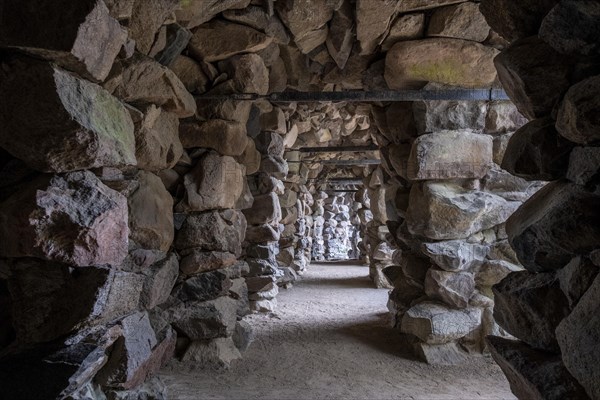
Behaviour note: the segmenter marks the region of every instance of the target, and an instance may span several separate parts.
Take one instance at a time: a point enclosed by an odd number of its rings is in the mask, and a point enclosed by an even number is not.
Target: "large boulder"
[[[417,337],[422,341],[429,344],[440,344],[447,343],[466,336],[477,329],[481,325],[482,310],[477,308],[469,308],[458,310],[453,309],[441,304],[430,302],[424,302],[411,307],[404,315],[401,324],[401,332],[411,334]]]
[[[0,90],[6,98],[0,104],[0,146],[35,169],[46,172],[62,172],[106,166],[117,167],[136,164],[134,126],[128,111],[121,102],[99,86],[45,62],[17,60],[4,64],[0,76]],[[40,98],[44,106],[40,109]]]
[[[110,89],[115,96],[126,102],[142,108],[150,104],[160,106],[165,110],[173,113],[181,118],[193,116],[197,110],[195,100],[174,72],[149,57],[135,56],[130,59],[123,61],[121,66],[122,70],[108,81],[105,86]]]
[[[256,54],[244,54],[231,57],[226,60],[219,62],[219,70],[227,74],[232,81],[232,88],[237,93],[253,93],[261,95],[266,95],[269,90],[269,72],[262,58]]]
[[[151,105],[145,111],[143,116],[132,110],[131,114],[134,119],[135,129],[135,151],[138,168],[151,171],[157,171],[172,168],[182,156],[183,148],[179,138],[179,119],[176,115]]]
[[[580,186],[564,181],[557,181],[547,185],[533,196],[507,220],[506,230],[511,245],[514,249],[522,265],[531,272],[549,271],[561,269],[577,255],[587,255],[597,248],[600,241],[600,210],[599,206],[600,197],[597,193],[591,192]]]
[[[236,202],[242,193],[244,184],[245,174],[244,167],[237,163],[232,157],[226,156],[220,156],[217,152],[211,151],[203,155],[199,160],[195,168],[189,173],[184,176],[185,194],[184,198],[175,208],[177,212],[202,211],[214,209],[230,209],[235,207]]]
[[[202,302],[188,302],[190,303],[179,302],[166,310],[168,318],[176,329],[192,340],[201,340],[212,339],[220,337],[230,337],[234,331],[237,319],[237,313],[238,303],[235,299],[225,296],[213,300]]]
[[[481,42],[485,41],[489,34],[490,28],[483,15],[479,10],[479,4],[470,2],[467,2],[436,9],[432,15],[427,32],[427,36],[440,37],[448,37]]]
[[[362,55],[369,55],[375,52],[378,45],[382,43],[388,30],[397,5],[395,2],[376,1],[364,0],[358,0],[356,4],[356,35],[360,45]]]
[[[536,350],[521,342],[494,336],[487,336],[486,342],[493,358],[500,367],[509,381],[512,392],[520,399],[552,400],[573,399],[586,399],[587,397],[582,387],[573,377],[562,362],[560,355],[555,355],[547,352]]]
[[[537,37],[532,37],[517,41],[495,58],[494,63],[498,71],[498,77],[511,100],[515,103],[520,113],[531,120],[537,118],[548,116],[570,86],[569,77],[570,68],[569,59],[558,53],[551,47]]]
[[[596,39],[600,34],[600,6],[597,1],[589,0],[582,1],[561,1],[547,14],[542,23],[539,34],[542,39],[549,44],[556,50],[563,54],[584,55],[597,55],[600,49],[598,42]]]
[[[256,52],[265,48],[272,42],[272,38],[256,30],[244,25],[229,23],[223,21],[215,20],[200,26],[194,30],[194,34],[189,44],[188,49],[192,57],[196,58],[200,61],[211,62],[224,60],[237,54]],[[223,38],[228,38],[228,40],[223,40]]]
[[[165,251],[169,249],[173,241],[174,235],[173,212],[173,199],[164,186],[161,179],[157,176],[151,173],[141,171],[138,176],[139,187],[128,199],[130,238],[140,246],[147,249],[155,249]]]
[[[192,148],[197,147],[213,149],[222,155],[229,156],[241,156],[245,149],[247,144],[246,126],[238,122],[218,119],[213,119],[205,122],[188,122],[184,123],[180,126],[179,135],[184,148]]]
[[[270,194],[259,195],[254,197],[254,201],[251,208],[243,211],[246,217],[248,224],[255,225],[279,223],[282,217],[282,213],[278,197],[275,193],[268,193]]]
[[[510,42],[537,34],[543,19],[559,0],[527,0],[516,2],[509,0],[482,0],[480,9],[492,29]]]
[[[463,240],[454,240],[450,241],[445,241],[426,243],[422,243],[421,247],[421,251],[431,259],[434,263],[445,271],[456,272],[470,270],[482,265],[485,260],[488,253],[488,247],[484,245],[469,243]]]
[[[493,149],[493,141],[491,136],[476,134],[469,131],[441,131],[441,132],[419,136],[413,143],[412,149],[408,161],[407,176],[410,180],[453,179],[476,179],[484,177],[492,165]]]
[[[134,41],[136,50],[143,54],[149,54],[153,47],[157,33],[161,27],[177,8],[180,2],[176,0],[151,0],[141,1],[135,0],[132,6],[131,15],[127,24],[130,38]]]
[[[568,166],[569,158],[573,145],[559,135],[556,129],[554,120],[550,117],[530,121],[511,136],[506,148],[502,162],[502,168],[514,175],[529,180],[556,180],[564,176]]]
[[[204,71],[201,65],[190,57],[179,55],[168,66],[181,81],[190,93],[196,93],[200,94],[206,92],[211,83],[209,77]]]
[[[411,190],[409,205],[406,215],[407,227],[411,234],[423,236],[436,240],[461,239],[503,223],[511,216],[521,203],[517,202],[510,202],[493,194],[479,191],[467,190],[453,183],[426,182],[413,185]]]
[[[291,33],[298,48],[302,53],[307,54],[320,45],[324,43],[327,37],[327,24],[333,15],[333,5],[327,2],[317,2],[310,0],[284,0],[276,2],[276,10],[281,19]]]
[[[600,120],[596,114],[596,111],[600,105],[600,76],[596,76],[578,83],[570,88],[567,92],[560,106],[558,114],[556,127],[559,133],[565,138],[572,142],[585,145],[589,145],[600,141]]]
[[[600,366],[597,359],[600,355],[599,337],[600,327],[600,319],[597,311],[597,307],[600,296],[600,277],[597,277],[592,285],[582,298],[569,316],[561,322],[556,331],[557,338],[562,354],[563,361],[568,370],[581,384],[591,398],[600,398],[600,384],[597,378],[600,373]]]
[[[127,198],[106,186],[88,170],[53,176],[43,176],[28,184],[0,205],[0,257],[34,257],[66,263],[77,266],[101,265],[105,264],[120,265],[127,255],[129,230],[128,225]]]
[[[85,0],[73,5],[69,2],[48,2],[31,7],[26,3],[16,0],[3,1],[0,17],[0,47],[11,47],[52,61],[62,66],[99,81],[104,80],[108,75],[115,59],[127,38],[127,31],[113,18],[109,15],[109,11],[102,0]],[[38,29],[23,29],[27,26],[36,26]]]
[[[22,343],[39,343],[52,341],[74,331],[83,326],[95,326],[123,316],[138,308],[145,277],[140,275],[97,267],[79,267],[76,272],[69,265],[32,259],[20,259],[11,263],[11,276],[7,284],[13,297],[12,311],[13,321],[17,339]]]
[[[553,352],[559,352],[558,343],[556,339],[555,330],[558,325],[570,312],[569,303],[561,288],[556,274],[550,273],[531,273],[527,271],[513,272],[493,287],[495,305],[494,310],[494,317],[498,324],[510,334],[517,337],[536,349]]]
[[[488,109],[486,102],[472,101],[419,101],[413,103],[414,119],[418,134],[431,133],[435,133],[444,130],[472,130],[478,132],[483,130],[486,122],[486,113]],[[425,88],[435,90],[446,88],[443,85],[429,84]],[[392,117],[388,111],[388,123],[393,124]],[[396,120],[400,120],[401,116],[395,116]]]
[[[241,244],[244,239],[247,224],[244,216],[241,212],[232,210],[219,211],[212,211],[200,214],[188,216],[176,236],[175,243],[175,247],[179,250],[185,253],[186,250],[198,248],[211,251],[228,252],[235,254],[239,256],[241,253]]]
[[[485,87],[490,85],[496,80],[496,69],[493,60],[499,51],[475,42],[456,39],[440,38],[433,38],[424,40],[398,42],[387,53],[385,65],[385,79],[390,89],[403,89],[422,86],[428,81],[463,87]]]
[[[382,43],[381,47],[383,51],[388,51],[397,41],[414,40],[423,37],[425,29],[425,13],[412,13],[399,16],[391,25],[390,28],[389,33]]]

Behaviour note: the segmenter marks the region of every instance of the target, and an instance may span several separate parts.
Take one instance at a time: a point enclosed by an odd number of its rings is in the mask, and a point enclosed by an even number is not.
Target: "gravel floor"
[[[411,359],[403,348],[396,332],[389,327],[386,305],[387,290],[373,288],[368,276],[368,268],[364,266],[335,263],[331,264],[312,264],[310,269],[292,289],[281,291],[278,297],[279,306],[275,313],[267,315],[252,315],[247,318],[255,329],[256,339],[241,360],[235,361],[228,371],[198,369],[193,365],[172,362],[160,375],[167,385],[170,398],[175,399],[370,399],[515,399],[501,371],[489,357],[479,357],[462,366],[431,366]]]

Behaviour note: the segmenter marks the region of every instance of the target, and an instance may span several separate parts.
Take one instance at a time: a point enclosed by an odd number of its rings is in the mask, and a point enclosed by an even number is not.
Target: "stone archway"
[[[599,225],[597,123],[594,112],[598,97],[598,4],[586,0],[532,2],[437,0],[422,1],[326,0],[130,0],[40,1],[35,4],[6,0],[0,6],[0,221],[0,378],[10,397],[135,398],[145,393],[161,396],[161,384],[152,376],[173,355],[193,363],[224,365],[241,356],[249,341],[248,313],[274,310],[278,290],[291,284],[337,227],[360,226],[363,239],[359,247],[368,257],[374,282],[392,289],[388,305],[396,326],[426,361],[448,363],[490,349],[519,398],[600,398],[596,365]],[[279,102],[263,97],[271,93],[486,88],[497,88],[501,84],[513,102],[452,100],[356,103]],[[341,156],[307,156],[301,148],[352,145],[377,147],[376,154],[346,157],[354,161],[378,159],[381,164],[338,166],[325,163]],[[337,177],[360,179],[352,196],[326,198],[321,183]]]

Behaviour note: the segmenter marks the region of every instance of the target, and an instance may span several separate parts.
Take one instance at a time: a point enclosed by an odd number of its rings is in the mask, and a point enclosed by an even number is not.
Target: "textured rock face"
[[[174,326],[192,340],[203,340],[231,336],[235,328],[237,317],[237,301],[229,297],[220,297],[216,299],[204,302],[182,303],[167,310],[169,314]]]
[[[397,6],[394,2],[358,0],[356,7],[357,38],[360,43],[361,49],[361,54],[371,54],[384,38],[386,31],[389,27],[391,21],[391,17],[394,13]]]
[[[555,274],[550,273],[540,274],[535,274],[525,271],[510,274],[498,284],[493,287],[495,303],[494,316],[499,325],[509,333],[521,339],[534,348],[545,351],[558,352],[558,344],[555,333],[556,328],[563,318],[570,314],[569,304],[561,289],[559,281]]]
[[[331,18],[333,14],[333,8],[328,2],[316,2],[309,0],[284,0],[276,4],[276,9],[278,14],[283,22],[292,34],[294,41],[302,53],[307,54],[314,49],[325,42],[327,35],[327,23]]]
[[[192,122],[181,125],[179,133],[184,148],[192,148],[197,147],[213,149],[222,155],[231,156],[240,156],[244,152],[248,140],[246,134],[246,126],[238,122],[215,119],[204,122]]]
[[[600,329],[600,322],[597,312],[597,306],[600,295],[600,278],[596,278],[592,285],[569,316],[563,320],[556,330],[556,334],[563,357],[563,362],[569,371],[583,386],[591,398],[597,398],[600,394],[600,386],[597,378],[599,371],[598,361],[599,350],[598,341]]]
[[[131,39],[135,40],[135,46],[138,51],[144,54],[148,54],[151,52],[155,39],[156,34],[172,12],[177,8],[178,2],[175,0],[150,0],[146,1],[134,1],[132,8],[132,14],[128,25]]]
[[[198,248],[210,251],[223,251],[232,253],[239,256],[241,253],[241,243],[244,239],[246,228],[246,220],[242,213],[234,210],[226,210],[221,212],[213,211],[196,215],[189,216],[184,222],[182,227],[177,234],[175,241],[175,245],[177,249],[184,250]]]
[[[408,14],[400,16],[391,24],[390,32],[382,44],[382,50],[388,50],[397,42],[405,40],[412,40],[420,38],[424,35],[425,25],[425,14],[421,13],[417,13],[413,14]]]
[[[566,94],[561,104],[558,114],[556,127],[560,134],[568,140],[579,144],[588,145],[592,144],[600,140],[600,120],[596,114],[598,106],[600,94],[600,76],[596,76],[583,81],[571,87]]]
[[[160,178],[151,173],[141,171],[138,177],[139,187],[128,199],[130,238],[138,244],[147,249],[155,249],[164,251],[168,251],[173,241],[174,235],[173,216],[172,212],[173,204],[173,200],[171,196],[165,188]]]
[[[272,42],[272,38],[256,30],[244,25],[227,23],[220,21],[213,21],[200,26],[194,30],[194,35],[191,40],[189,46],[189,50],[191,55],[201,61],[210,62],[223,60],[240,53],[255,52],[264,49]],[[223,40],[223,38],[229,38],[232,40]]]
[[[128,273],[112,271],[106,268],[82,267],[76,273],[64,264],[40,261],[33,259],[22,259],[11,264],[12,276],[9,282],[10,291],[16,296],[12,309],[15,318],[14,324],[18,339],[24,343],[38,343],[51,341],[72,332],[83,325],[96,325],[120,317],[138,308],[143,282],[143,277]],[[64,314],[62,318],[55,317],[60,313]]]
[[[98,0],[84,0],[75,5],[55,3],[39,4],[35,7],[29,7],[21,1],[12,0],[3,3],[3,12],[0,18],[0,46],[17,48],[36,56],[50,60],[68,69],[72,69],[98,81],[104,80],[108,75],[116,57],[127,38],[127,32],[109,14],[109,10],[103,2]],[[32,32],[23,29],[24,24],[43,26],[48,28]],[[69,13],[64,13],[64,7],[69,7]]]
[[[493,336],[489,336],[486,340],[493,358],[503,370],[510,384],[512,392],[520,399],[553,399],[557,400],[566,398],[581,399],[587,398],[585,392],[581,386],[570,374],[561,361],[560,356],[546,352],[533,349],[521,342]]]
[[[467,270],[479,266],[483,263],[488,252],[488,247],[483,245],[476,244],[472,244],[459,240],[447,241],[429,243],[423,243],[421,247],[424,254],[425,254],[441,268],[447,271],[456,272]]]
[[[143,118],[135,121],[135,152],[138,167],[145,170],[156,171],[172,168],[181,157],[183,150],[178,134],[179,125],[179,121],[176,115],[162,110],[154,106],[150,106],[145,112]]]
[[[431,269],[427,273],[424,286],[425,293],[433,299],[440,300],[452,307],[457,308],[466,308],[469,304],[469,300],[473,294],[475,289],[474,275],[467,272],[456,273]]]
[[[46,172],[65,172],[93,167],[136,165],[134,130],[132,119],[122,103],[99,86],[81,79],[65,71],[41,62],[25,63],[21,61],[15,61],[5,65],[0,82],[0,89],[7,99],[0,105],[0,123],[3,127],[0,131],[0,145],[13,155],[23,160],[32,168]],[[40,114],[35,111],[40,98],[44,99],[44,113]]]
[[[100,265],[104,264],[119,265],[127,254],[129,228],[128,224],[127,201],[125,197],[102,184],[92,173],[85,171],[56,176],[39,178],[3,203],[0,211],[1,240],[3,244],[0,254],[4,257],[33,257],[62,262],[78,266]],[[55,232],[62,232],[59,236]]]
[[[470,333],[480,325],[481,317],[481,309],[471,308],[460,310],[454,310],[440,304],[434,303],[422,303],[412,307],[407,311],[402,320],[401,327],[402,332],[416,336],[424,342],[428,344],[441,344],[449,342],[453,340],[462,338]]]
[[[574,257],[580,254],[588,254],[598,246],[600,234],[598,199],[598,195],[574,184],[563,181],[559,181],[549,184],[537,193],[508,219],[506,229],[511,244],[524,267],[533,272],[550,271],[562,268]]]
[[[490,29],[483,15],[479,10],[479,5],[475,3],[467,2],[437,9],[433,14],[428,27],[427,36],[449,37],[482,42],[488,37]]]
[[[420,136],[415,140],[408,160],[407,175],[409,179],[414,180],[472,178],[481,178],[486,175],[492,163],[492,156],[493,142],[491,136],[474,134],[468,131],[444,131]]]
[[[478,132],[484,129],[487,115],[487,104],[483,102],[449,101],[422,101],[413,103],[414,122],[419,134],[430,133],[436,133],[441,131],[450,130],[454,131],[467,130]],[[446,88],[442,85],[430,84],[424,88],[434,90]],[[389,115],[390,110],[388,110],[388,120],[390,120]]]
[[[248,223],[252,225],[271,224],[275,223],[276,225],[281,219],[281,209],[278,196],[274,193],[271,193],[263,195],[255,196],[253,205],[250,209],[244,210],[244,214],[246,217]]]
[[[184,180],[186,191],[185,197],[176,207],[176,211],[180,212],[189,211],[203,211],[213,209],[227,209],[234,208],[237,200],[242,193],[245,176],[244,168],[231,157],[227,156],[220,156],[214,152],[209,152],[202,156],[195,167],[190,173],[185,175]]]
[[[152,104],[160,106],[165,110],[173,113],[181,118],[193,116],[196,111],[196,104],[193,97],[186,89],[184,85],[174,72],[150,58],[139,56],[125,61],[122,72],[107,82],[107,87],[112,87],[114,95],[125,102],[141,106]]]
[[[496,78],[496,70],[493,64],[493,60],[497,53],[496,49],[485,47],[475,42],[442,38],[417,41],[409,41],[396,43],[389,51],[386,57],[385,72],[385,79],[390,89],[404,89],[408,87],[421,86],[429,81],[464,87],[485,87],[491,85]]]
[[[406,218],[408,229],[412,234],[419,235],[438,240],[459,239],[468,237],[472,234],[505,222],[508,218],[518,207],[520,203],[507,201],[500,197],[486,192],[464,190],[460,187],[450,183],[428,183],[413,185],[410,196],[410,200]]]
[[[553,108],[570,86],[568,78],[570,70],[569,60],[565,56],[561,55],[537,37],[531,37],[514,43],[494,60],[498,73],[498,77],[507,93],[522,114],[530,120],[546,116],[550,114]]]

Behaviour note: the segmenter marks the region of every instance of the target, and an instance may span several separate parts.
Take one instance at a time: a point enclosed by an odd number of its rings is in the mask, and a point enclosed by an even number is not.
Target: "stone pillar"
[[[7,30],[0,34],[0,45],[18,47],[35,58],[14,54],[3,55],[0,90],[4,99],[0,118],[1,174],[0,217],[2,300],[10,293],[11,322],[3,325],[3,355],[0,365],[0,383],[7,398],[76,398],[136,396],[136,389],[174,355],[177,334],[161,311],[178,279],[179,261],[172,247],[174,236],[173,199],[161,179],[163,171],[173,168],[184,152],[178,135],[179,119],[195,115],[195,101],[172,71],[142,53],[132,57],[120,52],[128,35],[102,2],[83,2],[70,10],[72,19],[61,25],[41,27],[48,35],[25,39],[26,30],[8,26],[7,16],[21,15],[13,21],[56,20],[65,8],[61,6],[31,8],[14,2],[3,10],[2,24]],[[164,388],[155,378],[151,384],[157,397]]]
[[[287,228],[282,222],[282,201],[286,210],[286,217],[291,218],[287,211],[295,205],[296,200],[289,189],[285,187],[282,180],[288,175],[288,165],[283,157],[284,149],[284,144],[281,132],[285,134],[285,121],[282,110],[266,103],[264,112],[259,116],[261,130],[255,136],[256,148],[261,155],[260,166],[257,173],[248,177],[250,189],[254,196],[254,203],[251,208],[245,211],[248,221],[245,256],[250,268],[246,278],[250,295],[250,310],[267,312],[275,310],[278,290],[278,280],[284,276],[284,271],[280,270],[277,259],[280,249],[279,242],[293,235],[294,231],[293,224],[288,224]]]
[[[372,265],[377,261],[375,273],[381,272],[393,288],[388,305],[394,325],[413,343],[417,355],[431,363],[451,364],[463,361],[469,353],[478,355],[484,348],[483,338],[490,333],[506,335],[495,323],[492,315],[493,297],[490,287],[510,272],[523,269],[508,244],[505,221],[521,204],[541,187],[542,183],[525,181],[502,169],[495,161],[500,160],[504,149],[501,142],[525,122],[511,103],[428,101],[409,104],[399,103],[374,112],[381,134],[383,171],[374,173],[369,182],[371,203],[375,220],[386,222],[393,238],[372,250]],[[394,132],[389,118],[401,118],[390,108],[402,113],[400,124],[409,128]]]
[[[598,274],[600,248],[599,131],[597,109],[600,102],[600,79],[596,66],[589,68],[590,57],[598,56],[598,43],[591,33],[598,31],[598,4],[591,2],[540,2],[526,8],[523,3],[507,4],[496,1],[483,1],[480,6],[491,26],[513,43],[495,59],[499,78],[511,99],[530,122],[514,133],[507,144],[501,167],[528,181],[545,180],[552,181],[523,204],[506,222],[506,234],[509,243],[525,270],[511,273],[492,289],[495,297],[494,315],[499,325],[518,340],[507,340],[494,335],[487,340],[494,358],[506,374],[515,395],[520,398],[600,398],[599,363],[600,318],[597,311],[600,300],[600,278]],[[503,14],[496,11],[497,7],[504,9]]]

